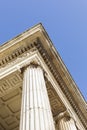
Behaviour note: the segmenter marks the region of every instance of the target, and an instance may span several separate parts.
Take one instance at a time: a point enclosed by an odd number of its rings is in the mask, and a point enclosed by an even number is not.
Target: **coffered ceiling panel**
[[[0,130],[19,130],[20,114],[21,105],[22,89],[23,79],[21,74],[17,72],[16,72],[11,75],[10,75],[4,79],[0,81],[0,91],[2,96],[0,98]],[[52,111],[54,117],[61,112],[65,110],[65,108],[60,99],[58,96],[58,95],[53,88],[53,87],[49,81],[47,80],[46,82],[47,90],[49,98]],[[1,91],[2,90],[4,91]]]
[[[10,92],[10,91],[19,87],[22,85],[22,76],[18,71],[16,72],[15,72],[0,80],[0,97],[1,97],[6,94]]]
[[[20,113],[21,103],[21,89],[20,87],[12,91],[6,95],[0,98],[0,130],[18,130],[19,128]]]

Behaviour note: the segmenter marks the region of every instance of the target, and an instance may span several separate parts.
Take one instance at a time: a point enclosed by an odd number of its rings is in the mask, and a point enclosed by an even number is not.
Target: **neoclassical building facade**
[[[52,43],[42,24],[39,24],[19,35],[13,39],[4,44],[0,47],[0,130],[87,130],[87,105],[79,90],[68,71],[61,58]]]

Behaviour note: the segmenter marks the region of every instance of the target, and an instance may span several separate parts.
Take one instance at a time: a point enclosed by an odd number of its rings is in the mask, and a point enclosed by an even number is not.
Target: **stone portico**
[[[87,105],[81,94],[63,62],[61,58],[53,45],[42,24],[38,24],[30,29],[4,44],[0,47],[0,130],[86,130],[87,128]]]

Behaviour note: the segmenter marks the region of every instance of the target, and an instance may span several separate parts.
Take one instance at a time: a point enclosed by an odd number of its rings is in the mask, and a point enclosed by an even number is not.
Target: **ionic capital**
[[[56,124],[57,123],[62,119],[65,119],[63,120],[67,121],[71,119],[71,117],[68,111],[67,110],[63,112],[62,112],[58,115],[55,117]]]
[[[37,67],[42,68],[39,64],[35,62],[31,62],[31,63],[27,65],[22,67],[21,69],[21,73],[25,73],[24,72],[28,67],[33,68],[39,68]]]

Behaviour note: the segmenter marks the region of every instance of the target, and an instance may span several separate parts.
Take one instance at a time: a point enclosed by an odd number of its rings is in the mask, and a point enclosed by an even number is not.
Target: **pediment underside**
[[[8,76],[8,77],[1,81],[1,87],[4,89],[2,90],[3,94],[0,98],[0,130],[19,130],[20,115],[21,105],[22,89],[22,81],[23,83],[22,75],[17,73],[13,73],[13,75]],[[52,113],[54,118],[55,118],[55,116],[59,114],[59,113],[64,111],[66,110],[65,107],[57,94],[53,88],[51,84],[47,79],[46,82],[47,90],[50,102],[51,108]],[[7,91],[6,89],[7,87]],[[0,91],[1,93],[1,89]]]

